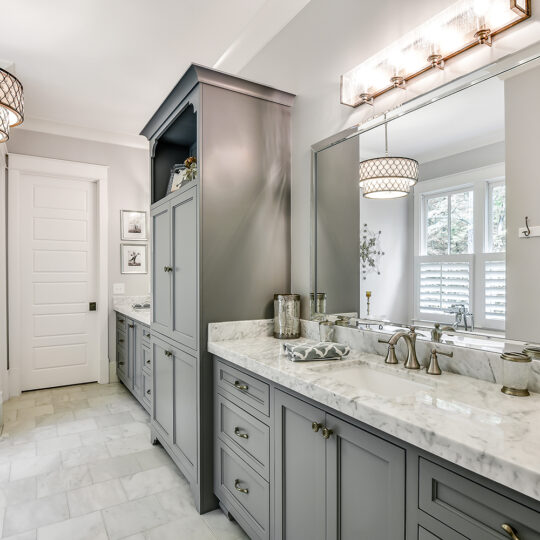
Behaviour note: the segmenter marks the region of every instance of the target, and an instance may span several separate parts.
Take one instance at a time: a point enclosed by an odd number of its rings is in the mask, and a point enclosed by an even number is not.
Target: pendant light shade
[[[402,157],[394,157],[388,156],[388,133],[386,115],[384,124],[385,134],[385,156],[361,161],[359,167],[359,184],[362,189],[364,197],[375,199],[387,199],[403,197],[409,194],[410,188],[416,184],[418,180],[419,166],[418,162],[414,159]]]
[[[7,141],[9,137],[9,115],[7,110],[0,106],[0,143],[3,143]]]
[[[1,68],[0,69],[0,107],[8,112],[9,121],[9,126],[16,126],[21,124],[24,120],[24,108],[23,87],[21,83],[17,78],[7,71]]]

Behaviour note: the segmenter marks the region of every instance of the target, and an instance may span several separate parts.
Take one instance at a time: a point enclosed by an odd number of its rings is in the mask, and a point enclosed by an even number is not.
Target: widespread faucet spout
[[[404,364],[404,367],[408,369],[420,369],[420,365],[417,359],[416,350],[416,339],[417,335],[415,331],[415,327],[411,327],[409,332],[402,330],[398,331],[391,336],[388,341],[380,340],[378,341],[382,343],[388,343],[388,352],[385,359],[385,363],[395,364],[398,363],[395,351],[395,347],[401,338],[403,338],[407,345],[408,352],[407,359]]]

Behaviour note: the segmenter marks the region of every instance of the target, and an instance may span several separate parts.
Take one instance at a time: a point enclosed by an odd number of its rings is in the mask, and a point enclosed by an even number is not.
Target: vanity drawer
[[[150,346],[148,346],[143,343],[141,348],[142,360],[142,368],[144,372],[151,376],[152,372],[152,366],[151,351]]]
[[[117,337],[116,335],[117,343],[117,347],[120,347],[127,348],[127,336],[125,332],[120,330],[117,330]]]
[[[513,526],[520,540],[540,540],[540,512],[517,502],[458,474],[452,472],[421,457],[419,463],[419,508],[466,537],[476,540],[488,540],[508,538],[512,537],[501,528],[503,524]]]
[[[216,483],[215,488],[220,497],[224,498],[230,506],[229,510],[241,525],[247,525],[246,530],[251,538],[269,539],[270,501],[269,484],[237,456],[226,446],[218,440],[217,444]]]
[[[126,379],[128,374],[127,355],[127,349],[123,346],[117,346],[116,351],[116,356],[117,372],[120,377]]]
[[[127,317],[122,314],[116,313],[116,325],[117,331],[127,332],[126,331],[127,327]]]
[[[269,402],[269,385],[232,367],[226,365],[217,360],[216,365],[215,380],[217,384],[218,390],[221,389],[240,401],[267,416],[269,416],[270,407]],[[248,412],[250,408],[245,408]]]
[[[150,329],[149,327],[141,325],[140,329],[141,331],[141,343],[150,347],[150,335],[151,337]]]
[[[216,411],[215,418],[217,434],[219,438],[233,449],[250,465],[267,480],[269,479],[269,456],[270,440],[269,427],[244,411],[217,393],[216,400]]]
[[[144,403],[149,410],[151,408],[152,394],[151,396],[152,390],[152,375],[143,372],[142,377],[143,384],[142,385],[142,399]]]

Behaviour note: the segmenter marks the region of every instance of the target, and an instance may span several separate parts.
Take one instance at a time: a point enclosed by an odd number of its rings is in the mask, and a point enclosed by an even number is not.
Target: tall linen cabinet
[[[151,428],[153,440],[160,442],[189,481],[200,513],[216,508],[217,500],[213,494],[213,379],[212,360],[207,351],[207,326],[212,322],[268,318],[273,316],[272,294],[290,291],[290,132],[293,95],[193,64],[180,80],[140,133],[150,140],[151,168],[151,264],[153,304],[151,326],[151,348],[153,367]],[[197,156],[198,176],[171,194],[168,186],[171,169],[190,156]]]

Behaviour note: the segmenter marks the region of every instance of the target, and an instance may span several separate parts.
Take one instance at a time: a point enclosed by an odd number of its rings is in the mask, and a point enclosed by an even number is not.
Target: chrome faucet
[[[455,321],[452,327],[456,331],[462,323],[465,331],[474,331],[474,317],[473,313],[469,312],[466,307],[462,302],[461,304],[452,304],[450,308],[444,311],[450,314],[455,314]]]
[[[407,359],[404,364],[404,367],[408,369],[420,369],[420,365],[417,359],[416,350],[416,341],[417,335],[414,326],[412,326],[409,331],[403,330],[398,331],[391,336],[389,340],[379,339],[379,343],[388,343],[388,351],[385,359],[385,363],[392,364],[398,364],[397,355],[396,357],[395,346],[402,337],[406,341],[408,352]]]

